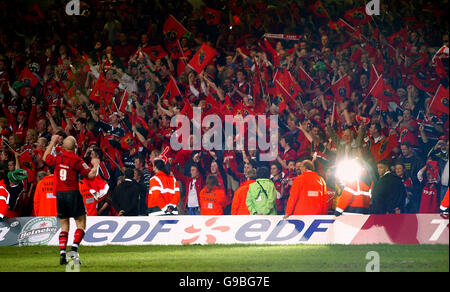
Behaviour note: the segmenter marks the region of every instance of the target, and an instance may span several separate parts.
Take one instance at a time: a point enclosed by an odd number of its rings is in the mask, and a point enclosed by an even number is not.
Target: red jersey
[[[54,175],[55,173],[55,192],[66,191],[79,190],[79,181],[78,174],[84,177],[88,177],[90,170],[89,166],[79,157],[75,153],[63,150],[54,156],[52,155],[48,155],[45,161],[47,165],[51,166],[55,166]]]

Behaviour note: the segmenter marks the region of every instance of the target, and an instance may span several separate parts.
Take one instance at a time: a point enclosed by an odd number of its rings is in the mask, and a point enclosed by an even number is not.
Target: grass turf
[[[100,247],[80,246],[80,256],[82,261],[81,272],[230,272],[300,272],[304,271],[315,272],[354,271],[363,272],[370,259],[366,259],[366,254],[370,251],[378,251],[381,272],[411,271],[418,272],[449,271],[449,245],[289,245],[220,245],[150,246],[118,246],[110,245]],[[0,272],[65,272],[65,267],[59,266],[59,251],[57,246],[25,246],[23,247],[0,247]]]

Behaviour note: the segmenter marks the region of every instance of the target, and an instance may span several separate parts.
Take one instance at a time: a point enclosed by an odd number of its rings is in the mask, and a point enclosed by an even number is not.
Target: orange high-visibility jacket
[[[170,205],[176,207],[180,199],[180,190],[179,185],[177,181],[173,175],[167,175],[161,171],[152,176],[149,183],[148,204],[148,208],[157,207],[164,211]]]
[[[440,205],[440,209],[443,211],[445,211],[449,206],[449,189],[447,189],[447,191]]]
[[[327,196],[326,183],[324,179],[316,173],[312,171],[307,171],[295,178],[292,186],[286,208],[286,215],[324,215],[328,214],[327,205]]]
[[[250,181],[246,181],[235,191],[231,208],[231,215],[250,215],[250,213],[246,204],[246,199],[250,184],[255,182],[255,180],[248,180]]]
[[[54,175],[47,175],[37,184],[34,197],[34,212],[35,216],[51,216],[49,217],[57,216],[57,209],[56,196],[54,188],[54,182],[55,180]]]
[[[209,192],[206,186],[200,191],[199,198],[200,209],[201,215],[223,215],[223,210],[227,204],[227,197],[222,189],[216,186]]]
[[[347,184],[346,185],[338,199],[338,202],[336,208],[336,212],[342,213],[345,211],[353,213],[358,213],[367,214],[369,210],[370,206],[370,202],[371,196],[370,187],[366,185],[363,181],[359,181],[359,189],[357,183],[355,182]]]

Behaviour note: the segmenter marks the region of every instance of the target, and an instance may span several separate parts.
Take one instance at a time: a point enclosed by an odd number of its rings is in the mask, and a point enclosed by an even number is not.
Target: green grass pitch
[[[410,271],[419,272],[449,271],[449,245],[443,245],[203,245],[167,246],[119,246],[109,245],[100,247],[80,246],[80,256],[82,261],[81,272],[233,272],[345,272],[349,271],[358,272],[364,272],[370,260],[365,257],[370,250],[379,253],[379,266],[380,272]],[[59,265],[59,251],[57,246],[26,246],[22,247],[0,247],[0,272],[65,272],[65,267]]]

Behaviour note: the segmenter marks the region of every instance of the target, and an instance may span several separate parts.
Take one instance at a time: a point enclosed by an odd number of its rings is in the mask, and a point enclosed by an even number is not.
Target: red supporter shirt
[[[55,155],[57,156],[49,155],[47,156],[45,162],[50,166],[56,166],[54,171],[56,184],[55,187],[55,192],[64,191],[68,191],[79,190],[79,181],[78,174],[84,177],[88,177],[90,170],[89,166],[79,157],[75,153],[63,150]]]

